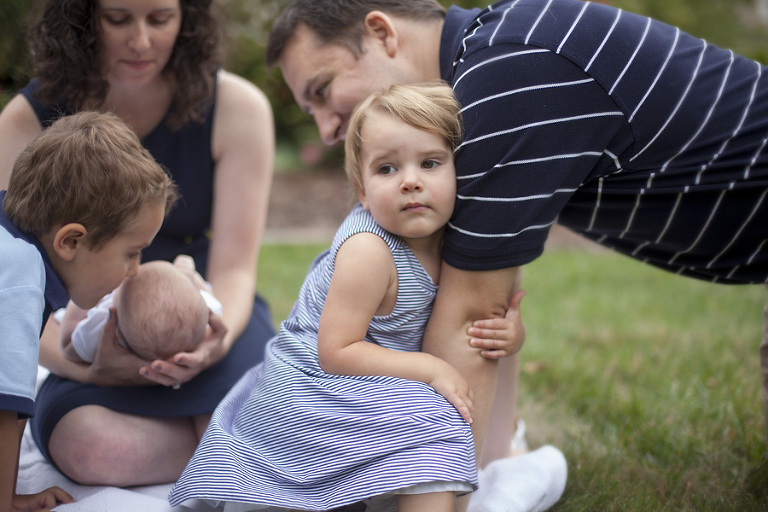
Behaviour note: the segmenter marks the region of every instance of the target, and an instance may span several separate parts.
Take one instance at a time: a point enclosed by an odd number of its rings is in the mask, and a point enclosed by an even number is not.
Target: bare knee
[[[86,485],[111,485],[120,487],[164,483],[177,479],[194,450],[197,440],[192,423],[188,418],[172,419],[148,418],[122,414],[97,406],[84,406],[71,411],[61,419],[54,429],[49,442],[49,452],[54,462],[63,473],[74,481]]]

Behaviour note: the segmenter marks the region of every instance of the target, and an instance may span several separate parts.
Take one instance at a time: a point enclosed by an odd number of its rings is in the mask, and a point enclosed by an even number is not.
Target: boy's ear
[[[381,43],[385,51],[389,57],[393,57],[397,53],[398,37],[398,33],[392,18],[384,12],[375,10],[368,13],[364,20],[365,33],[369,36],[373,37]]]
[[[71,261],[74,257],[78,249],[84,242],[87,232],[86,228],[81,223],[69,223],[61,227],[54,233],[53,242],[53,250],[60,258],[66,261]]]

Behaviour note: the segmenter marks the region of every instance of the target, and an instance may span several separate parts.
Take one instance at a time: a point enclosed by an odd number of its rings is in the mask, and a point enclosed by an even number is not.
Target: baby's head
[[[189,276],[169,262],[163,261],[152,261],[141,265],[136,276],[125,279],[114,295],[114,305],[117,312],[118,332],[129,349],[144,360],[166,359],[179,352],[194,350],[202,340],[209,317],[209,310],[198,288]]]

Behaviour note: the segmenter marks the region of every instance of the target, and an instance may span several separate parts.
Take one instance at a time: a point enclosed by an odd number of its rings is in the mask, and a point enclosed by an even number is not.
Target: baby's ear
[[[60,258],[66,261],[71,261],[74,257],[78,249],[83,246],[87,231],[83,225],[78,223],[68,223],[56,230],[53,237],[53,250]]]

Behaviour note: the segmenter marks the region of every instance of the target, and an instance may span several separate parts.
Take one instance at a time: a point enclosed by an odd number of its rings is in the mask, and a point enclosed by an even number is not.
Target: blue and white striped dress
[[[373,318],[366,339],[392,350],[419,351],[423,334],[432,306],[437,287],[405,243],[377,225],[369,213],[357,205],[336,233],[332,246],[314,261],[288,319],[282,323],[279,334],[269,343],[264,363],[249,371],[219,405],[196,452],[169,496],[173,506],[194,498],[313,510],[326,510],[418,484],[437,481],[465,482],[476,488],[477,480],[471,429],[450,403],[426,384],[392,377],[330,375],[319,367],[317,351],[317,327],[333,272],[335,255],[345,240],[359,232],[372,232],[385,240],[392,252],[398,275],[398,297],[392,314]]]

